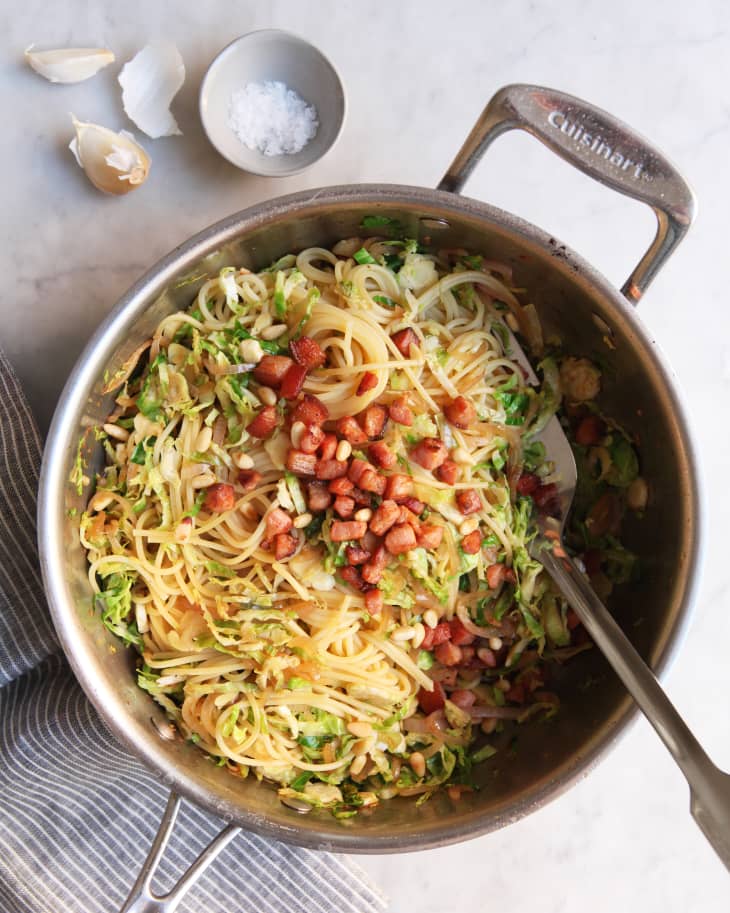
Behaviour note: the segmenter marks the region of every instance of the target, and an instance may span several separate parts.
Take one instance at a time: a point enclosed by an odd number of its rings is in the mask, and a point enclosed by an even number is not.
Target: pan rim
[[[84,691],[117,738],[177,792],[230,821],[261,835],[312,848],[355,853],[385,853],[428,849],[474,838],[513,822],[555,799],[589,773],[608,753],[639,713],[626,695],[608,722],[588,740],[580,754],[572,756],[516,805],[481,821],[476,815],[466,821],[401,835],[371,835],[345,831],[338,835],[317,828],[315,819],[302,818],[287,826],[215,797],[188,773],[172,766],[152,739],[135,739],[108,707],[108,697],[89,674],[93,664],[84,664],[73,635],[75,613],[63,579],[62,494],[67,483],[64,473],[69,447],[73,447],[78,433],[78,418],[93,384],[103,371],[112,349],[125,330],[176,277],[228,243],[281,219],[352,206],[422,209],[428,215],[468,217],[493,226],[554,255],[555,269],[568,271],[612,304],[628,320],[654,365],[669,396],[691,477],[686,481],[691,527],[686,536],[690,565],[694,570],[687,582],[674,625],[669,632],[654,667],[661,677],[678,653],[688,629],[701,575],[700,560],[704,518],[700,465],[678,383],[661,350],[620,292],[581,256],[535,225],[489,204],[437,190],[389,183],[325,187],[291,194],[247,208],[205,228],[160,259],[123,295],[86,344],[64,387],[47,438],[41,472],[38,503],[38,539],[43,581],[56,631],[67,658]]]

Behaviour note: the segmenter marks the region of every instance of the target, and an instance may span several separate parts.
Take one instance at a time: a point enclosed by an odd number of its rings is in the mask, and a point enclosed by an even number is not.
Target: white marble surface
[[[693,627],[667,684],[680,711],[717,761],[730,769],[730,664],[730,566],[727,561],[730,346],[727,271],[728,144],[730,139],[730,16],[725,0],[692,3],[568,0],[564,3],[424,2],[241,2],[103,2],[26,0],[0,10],[3,192],[0,273],[4,278],[0,340],[18,370],[45,429],[66,374],[91,332],[130,283],[164,253],[199,229],[239,208],[285,192],[339,182],[380,181],[434,186],[487,98],[501,85],[514,81],[545,83],[587,98],[635,126],[673,157],[694,184],[701,206],[696,226],[641,305],[641,314],[676,367],[695,425],[709,493],[705,572]],[[688,815],[687,787],[646,723],[641,720],[595,773],[559,801],[515,826],[468,844],[416,855],[366,858],[363,863],[392,899],[392,913],[435,913],[492,908],[507,913],[534,909],[551,913],[712,911],[727,909],[730,881]],[[234,36],[265,26],[289,28],[318,44],[341,70],[349,95],[349,120],[336,150],[306,174],[276,182],[245,176],[217,156],[204,139],[195,107],[199,82],[208,60]],[[122,62],[150,38],[161,35],[175,39],[185,59],[189,78],[173,107],[185,136],[146,142],[154,164],[146,187],[124,199],[103,198],[88,184],[65,148],[71,136],[68,112],[115,127],[131,127],[122,113],[114,65],[86,84],[52,87],[22,65],[22,49],[32,42],[49,46],[107,42]],[[469,194],[501,205],[553,231],[620,284],[653,232],[652,214],[578,176],[524,136],[507,136],[496,146],[469,185]]]

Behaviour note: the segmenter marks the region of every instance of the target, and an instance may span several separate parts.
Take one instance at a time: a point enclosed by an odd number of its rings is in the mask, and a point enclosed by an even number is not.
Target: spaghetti
[[[309,248],[258,273],[228,267],[203,285],[189,311],[167,315],[126,373],[116,408],[100,432],[108,460],[80,527],[89,558],[89,578],[106,625],[140,652],[139,683],[163,706],[182,734],[238,776],[254,775],[279,783],[282,798],[331,807],[342,816],[395,795],[427,794],[443,783],[466,789],[469,765],[495,752],[491,740],[507,720],[554,712],[558,698],[545,687],[546,658],[562,659],[586,645],[574,645],[567,608],[527,549],[532,504],[550,508],[552,468],[535,436],[560,403],[558,364],[545,358],[542,389],[529,387],[509,353],[504,318],[533,337],[536,323],[510,290],[510,270],[461,251],[424,252],[413,242],[348,239],[331,249]]]

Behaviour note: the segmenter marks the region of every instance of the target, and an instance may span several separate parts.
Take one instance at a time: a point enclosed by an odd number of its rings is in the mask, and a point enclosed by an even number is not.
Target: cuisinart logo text
[[[557,110],[552,110],[549,114],[547,119],[550,125],[572,139],[579,144],[589,148],[591,152],[604,157],[608,162],[637,179],[652,181],[652,176],[644,170],[644,165],[631,159],[606,143],[601,135],[595,135],[585,131],[581,125],[570,120],[564,112]]]

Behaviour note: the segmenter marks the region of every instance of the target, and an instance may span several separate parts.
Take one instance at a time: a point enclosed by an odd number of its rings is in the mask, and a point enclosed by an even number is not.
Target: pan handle
[[[523,84],[513,84],[500,89],[489,102],[440,183],[437,189],[458,193],[490,144],[504,132],[514,129],[524,130],[538,139],[553,152],[598,182],[648,205],[654,210],[658,224],[656,237],[621,289],[631,303],[636,303],[689,229],[695,214],[696,204],[693,192],[672,163],[648,141],[625,124],[604,111],[570,95],[547,88]]]
[[[151,883],[173,830],[181,801],[180,797],[171,792],[154,842],[131,891],[120,913],[173,913],[184,895],[241,829],[231,824],[222,830],[200,854],[168,893],[164,895],[157,895],[152,892]]]

